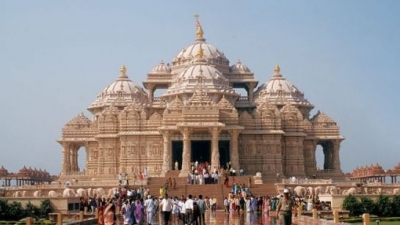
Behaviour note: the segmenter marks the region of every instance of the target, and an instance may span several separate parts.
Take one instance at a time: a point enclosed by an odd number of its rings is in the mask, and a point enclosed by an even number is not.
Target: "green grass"
[[[400,223],[400,217],[389,217],[387,218],[372,218],[370,219],[371,225],[377,225],[376,220],[380,219],[379,225],[399,225]],[[362,218],[358,217],[354,217],[352,218],[346,219],[341,222],[343,222],[350,223],[354,225],[363,225]]]

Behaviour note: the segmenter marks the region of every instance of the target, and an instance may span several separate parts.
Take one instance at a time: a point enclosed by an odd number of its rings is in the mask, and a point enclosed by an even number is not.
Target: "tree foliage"
[[[52,212],[52,208],[51,203],[49,199],[46,199],[42,201],[41,202],[39,209],[39,217],[44,218],[45,218],[49,215],[48,214]]]
[[[376,208],[375,213],[377,216],[381,216],[386,217],[393,215],[392,205],[390,200],[388,196],[379,195],[375,203],[376,204]]]
[[[31,203],[32,202],[28,202],[26,205],[25,209],[27,218],[28,216],[31,217],[35,217],[37,216],[39,212],[39,208]]]
[[[362,213],[364,213],[373,214],[375,209],[375,204],[373,200],[367,197],[364,196],[360,198],[360,206],[362,207],[361,212]]]
[[[18,220],[22,218],[20,217],[24,217],[24,211],[22,207],[22,204],[19,202],[13,201],[9,206],[8,212],[9,216],[9,218],[13,220]]]
[[[7,219],[8,217],[9,206],[7,200],[0,200],[0,218],[2,218]]]
[[[355,196],[351,195],[349,195],[344,199],[343,203],[343,207],[344,209],[349,210],[350,215],[353,216],[357,216],[361,215],[362,211],[362,208],[360,203]]]
[[[394,215],[392,216],[400,216],[400,195],[395,195],[392,200],[392,206]]]
[[[15,201],[11,203],[8,203],[8,202],[4,200],[0,200],[0,219],[9,220],[19,220],[24,218],[28,216],[30,217],[43,218],[47,218],[48,214],[52,212],[52,208],[51,203],[49,199],[44,199],[41,203],[39,207],[34,205],[30,202],[28,202],[25,206],[25,208],[23,208],[21,203]]]

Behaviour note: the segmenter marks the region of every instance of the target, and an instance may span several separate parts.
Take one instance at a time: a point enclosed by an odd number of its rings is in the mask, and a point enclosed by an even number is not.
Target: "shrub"
[[[363,198],[362,196],[360,200],[361,212],[364,213],[373,214],[375,211],[375,206],[376,208],[374,201],[371,199],[367,197],[363,196]]]
[[[26,205],[25,209],[26,213],[26,216],[33,217],[37,217],[39,213],[39,208],[31,203],[32,202],[28,202]]]
[[[24,212],[22,206],[23,205],[19,202],[14,201],[9,205],[8,216],[9,214],[9,219],[16,220],[18,220],[24,217]]]
[[[46,199],[42,201],[39,207],[39,214],[40,218],[47,218],[49,213],[53,212],[52,211],[51,203],[49,199]]]
[[[8,216],[9,206],[6,200],[0,200],[0,218],[3,219],[8,219]]]
[[[388,196],[379,195],[377,199],[375,205],[376,203],[375,213],[377,216],[388,217],[393,215],[392,204]]]
[[[349,211],[350,216],[358,216],[362,214],[361,205],[356,198],[352,195],[349,195],[344,199],[343,204],[343,208]]]
[[[400,195],[395,195],[392,200],[393,216],[400,216]]]

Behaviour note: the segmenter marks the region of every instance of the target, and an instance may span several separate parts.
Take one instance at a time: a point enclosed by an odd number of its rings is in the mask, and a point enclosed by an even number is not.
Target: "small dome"
[[[167,74],[171,73],[171,69],[169,65],[170,64],[165,64],[162,60],[159,64],[152,69],[151,73],[156,74]]]
[[[88,110],[93,110],[97,108],[102,108],[107,107],[113,105],[116,107],[125,107],[134,101],[147,101],[148,99],[147,93],[139,86],[130,80],[126,73],[126,69],[124,65],[120,70],[121,74],[116,80],[104,89],[101,93],[97,95],[97,99],[88,107]]]
[[[251,73],[250,69],[239,60],[235,63],[235,64],[230,67],[230,72],[233,73]]]
[[[255,96],[255,100],[257,103],[266,101],[269,102],[273,101],[278,102],[285,104],[288,102],[292,104],[301,105],[306,106],[312,108],[313,106],[309,103],[307,99],[304,98],[304,94],[294,85],[290,82],[283,78],[280,72],[280,67],[277,65],[275,69],[275,73],[271,79],[262,85],[258,88],[254,95]]]

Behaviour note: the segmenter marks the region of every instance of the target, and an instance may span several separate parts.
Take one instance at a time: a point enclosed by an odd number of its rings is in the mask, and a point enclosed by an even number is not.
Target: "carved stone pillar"
[[[152,102],[153,102],[154,94],[154,85],[150,84],[148,86],[149,93],[148,91],[149,101]]]
[[[341,140],[334,140],[333,143],[333,160],[332,165],[333,163],[333,167],[337,172],[341,172],[340,158],[339,154],[340,148],[340,144]]]
[[[220,166],[220,159],[219,148],[218,144],[219,138],[220,129],[217,127],[211,127],[210,130],[212,136],[211,147],[211,167],[212,169],[217,168]]]
[[[163,135],[163,163],[162,167],[161,176],[163,176],[164,177],[167,172],[172,169],[171,161],[172,163],[171,152],[171,143],[170,132],[168,131],[165,131],[161,132]]]
[[[67,174],[69,171],[71,167],[70,162],[70,148],[69,144],[64,142],[65,143],[62,143],[63,148],[62,167],[62,174]]]
[[[254,97],[254,93],[253,90],[255,86],[253,83],[250,83],[246,86],[248,86],[248,98],[249,102],[253,102]]]
[[[230,130],[229,132],[231,136],[230,149],[230,160],[232,164],[232,167],[237,171],[239,171],[240,167],[239,161],[238,142],[239,130]]]
[[[190,171],[191,151],[190,132],[191,131],[187,128],[183,128],[181,131],[183,136],[183,144],[182,163],[182,168],[179,176],[182,177],[186,177]]]
[[[79,148],[75,145],[71,145],[70,152],[71,150],[70,158],[71,156],[71,170],[75,172],[78,171],[79,171],[78,165],[77,161],[78,163],[78,154],[77,152]]]

